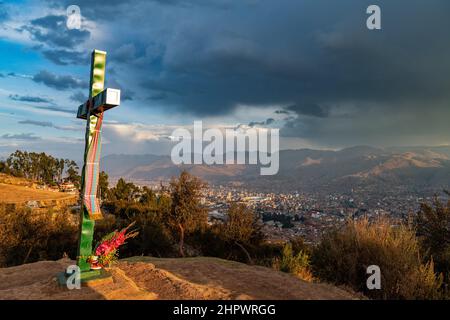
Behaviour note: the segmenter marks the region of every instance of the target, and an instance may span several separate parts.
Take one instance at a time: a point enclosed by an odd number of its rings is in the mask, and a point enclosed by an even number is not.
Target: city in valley
[[[222,185],[209,185],[203,192],[202,202],[208,209],[208,222],[211,224],[224,222],[226,218],[226,213],[232,203],[241,203],[252,209],[258,217],[259,222],[262,226],[262,230],[267,237],[267,242],[285,242],[300,237],[307,243],[317,244],[324,232],[340,227],[349,219],[369,218],[371,220],[381,217],[389,217],[392,221],[409,222],[419,209],[421,203],[431,203],[438,192],[422,194],[405,191],[401,192],[397,191],[376,192],[370,188],[356,188],[344,193],[327,193],[323,192],[309,193],[303,193],[299,191],[284,193],[272,193],[260,192],[241,187]],[[140,180],[140,183],[150,186],[157,194],[161,192],[161,182],[144,183]]]
[[[222,221],[225,217],[225,212],[231,202],[239,202],[244,203],[255,211],[263,225],[263,230],[269,241],[284,241],[291,240],[296,237],[302,237],[306,242],[317,243],[324,231],[343,225],[347,219],[354,219],[365,217],[371,219],[383,216],[387,216],[399,221],[405,221],[414,215],[423,201],[431,202],[432,197],[423,198],[411,195],[387,194],[383,195],[369,194],[357,191],[350,194],[332,194],[324,195],[320,194],[284,193],[259,193],[231,187],[218,186],[220,187],[211,187],[205,192],[204,200],[209,209],[209,222]]]

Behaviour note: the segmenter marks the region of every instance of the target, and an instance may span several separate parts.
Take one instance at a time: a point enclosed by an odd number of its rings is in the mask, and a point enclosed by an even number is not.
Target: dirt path
[[[121,261],[114,267],[110,269],[113,277],[111,281],[95,283],[84,286],[79,290],[72,290],[59,286],[56,282],[56,274],[74,262],[67,259],[56,261],[45,261],[9,268],[0,269],[0,299],[80,299],[84,300],[99,299],[145,299],[149,300],[158,299],[356,299],[357,296],[330,285],[308,283],[298,279],[291,275],[275,271],[264,267],[252,266],[214,258],[207,258],[163,259],[143,257],[137,257]]]

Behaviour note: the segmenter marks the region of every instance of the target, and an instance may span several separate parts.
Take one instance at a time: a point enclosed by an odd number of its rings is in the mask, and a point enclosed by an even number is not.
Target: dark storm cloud
[[[110,34],[104,48],[110,53],[119,80],[148,101],[145,105],[161,104],[167,110],[191,114],[199,117],[230,114],[241,104],[263,107],[279,106],[278,113],[290,114],[282,135],[306,138],[315,143],[343,145],[368,141],[382,143],[394,136],[403,136],[410,140],[420,135],[434,141],[450,131],[449,126],[439,120],[450,117],[448,102],[450,98],[450,44],[448,40],[450,21],[447,16],[450,11],[450,2],[446,0],[425,1],[413,0],[406,2],[382,0],[375,1],[382,9],[382,31],[371,31],[366,28],[366,8],[374,2],[369,0],[311,1],[265,0],[243,1],[171,1],[116,1],[107,6],[80,1],[83,16],[109,25],[104,34]]]
[[[43,127],[52,127],[53,125],[53,123],[51,122],[40,121],[30,120],[23,120],[18,122],[20,124],[26,124],[38,126]]]
[[[329,110],[327,107],[321,106],[317,104],[301,104],[297,105],[291,105],[287,107],[285,111],[287,114],[286,110],[294,112],[299,115],[302,116],[309,116],[321,118],[324,118],[329,116]]]
[[[220,9],[228,9],[232,7],[234,3],[230,0],[151,0],[149,1],[154,2],[164,6],[175,6],[187,8],[198,7],[202,6],[215,8]]]
[[[85,41],[89,39],[91,34],[89,30],[81,29],[71,29],[67,28],[66,23],[67,17],[64,15],[48,15],[31,20],[28,24],[25,24],[16,30],[23,32],[27,32],[32,40],[36,41],[38,44],[33,47],[34,50],[41,51],[42,55],[47,59],[58,65],[85,64],[89,63],[89,57],[84,53],[77,50],[76,48],[82,45]]]
[[[126,16],[130,11],[137,10],[138,6],[142,3],[148,2],[148,0],[108,0],[106,4],[104,1],[81,0],[74,1],[70,0],[47,0],[50,5],[64,10],[69,6],[75,4],[80,7],[81,11],[81,15],[90,19],[94,19],[98,21],[103,20],[111,20],[113,16],[119,15]]]
[[[321,106],[349,100],[359,100],[365,102],[381,102],[434,97],[443,92],[446,77],[442,67],[448,71],[449,63],[442,52],[433,56],[429,50],[448,49],[444,30],[450,26],[446,19],[433,19],[434,14],[438,15],[449,5],[441,0],[432,6],[412,0],[405,9],[401,5],[382,2],[384,30],[371,32],[365,28],[367,2],[342,1],[338,3],[311,3],[282,1],[276,5],[267,1],[259,1],[252,8],[252,12],[245,6],[233,8],[225,14],[209,8],[200,10],[188,22],[180,17],[189,13],[185,10],[175,11],[179,21],[186,21],[180,26],[175,22],[174,31],[168,39],[163,38],[161,65],[163,72],[155,72],[157,67],[149,63],[139,74],[144,87],[155,95],[163,91],[167,96],[165,100],[179,110],[201,115],[230,113],[238,103],[257,105],[277,104],[297,107],[292,110],[300,115],[327,117],[329,110]],[[415,19],[420,13],[427,22],[415,27]]]
[[[88,83],[84,81],[78,79],[70,75],[57,75],[47,71],[43,70],[33,76],[32,80],[38,83],[42,83],[49,87],[59,90],[75,89],[80,88],[88,88]]]
[[[56,106],[34,106],[35,109],[45,110],[49,111],[60,112],[72,114],[74,114],[78,111],[74,108],[74,110],[71,110],[64,108]]]
[[[135,46],[131,43],[130,44],[126,44],[122,46],[121,46],[112,53],[112,58],[117,61],[122,62],[132,62],[136,57],[136,50]]]
[[[40,140],[41,138],[37,136],[36,136],[32,133],[23,133],[19,134],[5,134],[0,137],[4,139],[15,140]]]
[[[134,97],[135,93],[122,85],[116,79],[112,78],[111,79],[107,79],[105,82],[105,86],[107,87],[120,89],[121,91],[121,100],[124,101],[130,101],[134,99]]]
[[[272,118],[269,118],[264,121],[253,121],[248,124],[249,127],[262,126],[264,126],[272,124],[272,123],[276,121]]]
[[[79,91],[78,91],[74,93],[69,97],[72,101],[79,102],[80,104],[86,102],[88,98],[87,95],[86,95]]]
[[[67,131],[78,131],[81,129],[76,127],[62,126],[56,125],[51,122],[42,121],[28,120],[23,120],[18,122],[19,124],[32,125],[42,127],[48,127],[53,128],[58,130]]]
[[[149,96],[149,99],[152,100],[156,101],[161,100],[163,100],[167,98],[167,94],[163,92],[159,92],[161,93],[156,93]]]
[[[133,98],[134,92],[126,89],[122,90],[121,91],[121,100],[124,101],[129,101],[133,100]]]
[[[64,65],[79,64],[81,65],[89,63],[89,56],[83,52],[64,50],[54,49],[56,50],[43,50],[42,53],[44,57],[58,65]]]
[[[101,20],[111,20],[111,17],[114,17],[118,15],[132,17],[139,11],[144,12],[150,7],[154,8],[163,7],[179,7],[183,9],[194,9],[197,7],[209,7],[219,9],[228,9],[234,4],[233,0],[109,0],[106,5],[103,1],[81,0],[77,0],[75,4],[80,7],[82,15],[90,19]],[[75,3],[71,0],[56,1],[54,0],[46,0],[55,7],[66,8]],[[242,0],[245,2],[255,2],[252,0]]]
[[[46,44],[53,45],[70,49],[89,39],[91,33],[87,30],[69,29],[66,26],[66,21],[67,17],[62,15],[59,16],[55,15],[48,15],[30,21],[30,24],[22,27],[22,29],[28,31],[33,39]]]
[[[9,97],[11,100],[24,102],[41,103],[52,103],[52,100],[50,99],[41,97],[24,95],[25,96],[15,94],[13,95],[9,95]]]

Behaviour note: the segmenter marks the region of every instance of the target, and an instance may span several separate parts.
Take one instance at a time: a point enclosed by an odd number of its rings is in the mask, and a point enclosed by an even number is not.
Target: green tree
[[[240,248],[245,254],[249,262],[253,263],[252,259],[246,247],[258,244],[262,241],[264,237],[261,231],[261,227],[254,212],[243,204],[232,203],[227,213],[226,220],[224,224],[219,227],[221,237],[232,246],[234,245]]]
[[[115,187],[110,189],[109,193],[109,197],[110,195],[112,201],[121,201],[119,200],[128,201],[132,201],[136,199],[138,195],[139,191],[138,187],[132,183],[128,183],[122,178],[120,178],[117,183]]]
[[[9,172],[10,174],[9,169],[5,161],[0,161],[0,172],[3,173],[9,174]]]
[[[107,173],[103,171],[101,171],[99,175],[98,190],[98,195],[101,200],[105,200],[108,199],[109,188],[109,184],[108,179],[109,178]]]
[[[75,174],[74,168],[77,174],[78,169],[76,166],[75,162],[56,158],[43,152],[39,153],[16,150],[16,151],[9,156],[6,161],[4,171],[18,177],[22,177],[45,183],[45,184],[54,185],[61,182],[64,173],[64,169],[71,170]]]
[[[157,198],[155,193],[154,193],[152,189],[151,189],[146,186],[144,186],[141,191],[139,202],[146,207],[151,209],[156,210],[158,206],[157,203]]]
[[[66,158],[65,163],[65,164],[67,168],[66,173],[67,171],[67,179],[73,183],[76,187],[78,189],[80,189],[81,183],[81,177],[79,173],[79,168],[75,161],[67,159]]]
[[[178,233],[179,245],[179,254],[185,257],[184,246],[185,235],[196,230],[204,228],[207,224],[207,211],[201,203],[201,193],[206,184],[198,178],[191,175],[188,172],[182,171],[178,179],[172,179],[169,188],[172,200],[171,208],[167,216],[167,222],[170,228]]]

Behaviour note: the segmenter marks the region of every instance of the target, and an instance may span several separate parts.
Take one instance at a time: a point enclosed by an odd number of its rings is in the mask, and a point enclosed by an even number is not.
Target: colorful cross
[[[95,221],[102,218],[98,199],[97,198],[97,190],[99,175],[99,166],[101,146],[101,130],[103,119],[103,112],[120,104],[120,90],[116,89],[104,88],[106,57],[106,52],[98,50],[92,51],[91,66],[89,99],[78,108],[77,118],[83,119],[87,120],[85,139],[85,144],[84,163],[82,172],[81,183],[82,187],[81,192],[81,215],[79,241],[79,246],[77,258],[77,264],[80,268],[83,278],[95,277],[97,272],[90,270],[90,265],[86,260],[92,253],[92,246]]]

